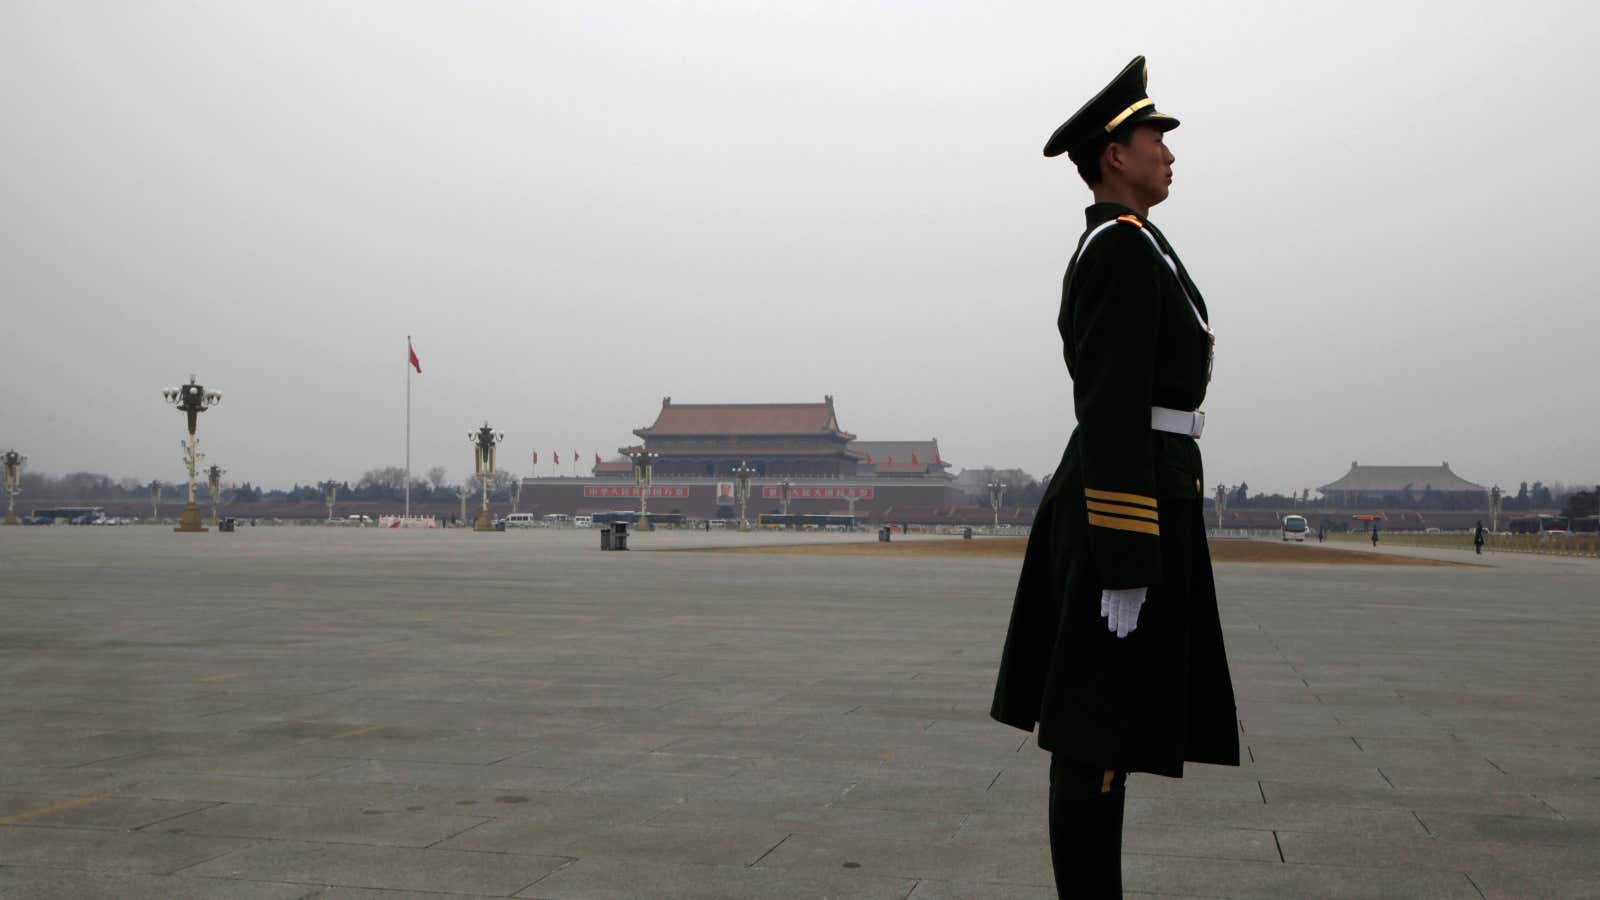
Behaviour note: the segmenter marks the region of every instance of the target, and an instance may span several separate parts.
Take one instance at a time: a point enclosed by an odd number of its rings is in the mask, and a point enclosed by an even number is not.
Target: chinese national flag
[[[920,465],[917,455],[914,452],[911,457],[911,465]]]
[[[532,462],[534,466],[538,466],[538,454],[535,449],[532,453]]]
[[[408,338],[408,350],[409,364],[416,369],[419,374],[421,373],[420,362],[418,357]]]
[[[553,451],[552,455],[553,457],[553,463],[558,466],[560,462],[559,451]]]
[[[937,466],[942,465],[942,460],[938,454],[936,454],[934,465]]]
[[[894,464],[893,455],[889,455],[887,460],[887,464],[891,466]]]
[[[600,455],[597,453],[595,453],[594,458],[594,462],[596,466],[600,465],[602,462]]]
[[[574,450],[572,454],[571,458],[574,464],[575,464],[580,455],[578,451]]]
[[[865,460],[868,465],[873,464],[873,460],[872,456],[869,452],[865,454]]]

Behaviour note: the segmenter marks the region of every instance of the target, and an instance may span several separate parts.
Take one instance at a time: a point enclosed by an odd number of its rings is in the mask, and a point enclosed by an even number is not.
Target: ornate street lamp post
[[[219,523],[219,503],[222,485],[222,476],[226,470],[221,466],[214,464],[207,468],[207,480],[208,492],[211,503],[213,527],[217,527]]]
[[[15,513],[15,498],[21,491],[21,472],[23,464],[27,461],[27,457],[13,449],[0,454],[0,463],[3,467],[4,489],[7,495],[7,513],[4,520],[5,525],[20,525],[20,520]]]
[[[1496,485],[1491,488],[1489,493],[1490,499],[1491,532],[1498,533],[1497,522],[1497,518],[1500,511],[1503,498],[1503,491]]]
[[[188,476],[188,491],[186,505],[180,517],[179,524],[175,530],[181,532],[202,532],[206,530],[202,523],[201,513],[196,505],[196,484],[198,463],[204,456],[199,452],[196,431],[198,415],[221,402],[221,394],[204,388],[191,376],[190,382],[177,388],[163,391],[164,398],[186,414],[188,430],[188,437],[184,445],[184,460]]]
[[[460,505],[459,521],[463,523],[466,521],[466,504],[472,493],[472,489],[469,483],[465,481],[457,487],[456,492]]]
[[[792,487],[791,483],[787,478],[780,483],[780,497],[782,514],[786,519],[789,514],[790,500]],[[785,527],[788,527],[786,523]]]
[[[338,488],[338,482],[330,479],[321,483],[319,486],[323,489],[325,505],[327,509],[327,521],[331,523],[334,519],[334,512]]]
[[[990,501],[994,516],[994,529],[998,531],[999,521],[999,512],[1003,504],[1004,495],[1009,483],[994,481],[986,485],[989,492]]]
[[[160,524],[159,510],[161,501],[161,496],[163,485],[159,480],[152,480],[149,486],[151,493],[153,508],[153,514],[152,519],[154,523]]]
[[[653,529],[649,522],[647,511],[647,500],[651,489],[654,463],[660,456],[660,452],[643,449],[638,449],[628,453],[633,463],[633,471],[636,483],[640,488],[640,498],[639,529]]]
[[[750,482],[756,470],[745,461],[741,461],[739,465],[733,468],[732,472],[736,480],[735,492],[739,505],[739,523],[738,527],[740,531],[748,531],[750,526],[747,519],[746,510],[751,487]]]
[[[504,441],[504,433],[495,432],[486,422],[474,432],[469,432],[469,440],[474,444],[475,460],[475,470],[481,479],[482,505],[480,514],[473,527],[475,531],[485,532],[494,530],[489,514],[489,503],[490,483],[495,467],[497,443]]]
[[[1215,504],[1217,516],[1217,526],[1219,533],[1223,526],[1223,518],[1226,506],[1227,492],[1226,486],[1219,483],[1216,488],[1215,499]]]

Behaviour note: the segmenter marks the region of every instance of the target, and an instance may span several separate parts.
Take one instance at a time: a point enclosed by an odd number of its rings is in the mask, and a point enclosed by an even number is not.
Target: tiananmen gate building
[[[534,514],[588,514],[639,509],[639,492],[627,454],[642,449],[659,454],[654,463],[649,508],[652,513],[680,513],[690,518],[731,518],[738,515],[733,497],[734,469],[744,463],[754,470],[747,512],[750,518],[780,509],[782,484],[789,483],[791,513],[844,514],[852,511],[859,519],[930,522],[964,502],[935,441],[860,441],[840,426],[831,395],[819,403],[675,403],[665,396],[653,424],[632,430],[639,441],[619,448],[620,457],[595,464],[590,477],[537,477],[524,479],[518,510]]]

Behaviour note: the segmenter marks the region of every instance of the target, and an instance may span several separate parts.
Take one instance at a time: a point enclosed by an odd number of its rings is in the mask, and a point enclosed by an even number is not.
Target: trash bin
[[[609,551],[613,549],[613,534],[611,525],[604,525],[600,530],[600,545],[602,551]]]
[[[970,540],[973,538],[973,529],[969,526],[963,527],[963,534],[962,532],[963,539]]]
[[[612,524],[612,528],[613,532],[611,549],[617,551],[626,551],[628,548],[627,544],[628,534],[628,523],[619,521]]]
[[[886,543],[891,542],[891,527],[886,525],[880,527],[878,533],[878,541]]]

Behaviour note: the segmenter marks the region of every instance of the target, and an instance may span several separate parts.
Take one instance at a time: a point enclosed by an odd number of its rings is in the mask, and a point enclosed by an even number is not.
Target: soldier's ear
[[[1112,139],[1102,150],[1100,159],[1102,178],[1112,172],[1121,172],[1126,168],[1125,155],[1128,147]]]

